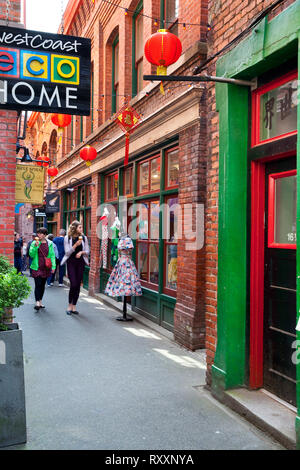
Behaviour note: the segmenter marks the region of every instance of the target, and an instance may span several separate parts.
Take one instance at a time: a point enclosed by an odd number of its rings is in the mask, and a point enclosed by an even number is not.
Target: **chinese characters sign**
[[[252,132],[252,145],[254,145],[292,134],[297,132],[297,105],[298,81],[295,74],[289,74],[289,75],[276,81],[271,84],[264,86],[254,92],[253,97]]]
[[[90,65],[91,43],[90,39],[79,37],[67,36],[27,30],[3,26],[0,26],[0,108],[19,110],[31,110],[52,113],[61,113],[81,115],[90,115]]]
[[[16,175],[15,198],[15,203],[21,203],[42,204],[44,199],[44,180],[45,172],[44,168],[38,167],[34,165],[20,164],[16,166]]]

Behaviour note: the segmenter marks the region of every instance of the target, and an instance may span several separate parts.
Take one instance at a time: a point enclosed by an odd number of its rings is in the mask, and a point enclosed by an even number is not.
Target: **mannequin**
[[[106,287],[105,293],[113,297],[123,296],[123,317],[118,317],[117,320],[124,321],[128,321],[132,320],[132,317],[127,317],[127,309],[126,296],[138,296],[142,295],[142,290],[137,270],[131,258],[133,246],[132,239],[126,234],[119,239],[118,247],[119,258],[111,274]]]
[[[100,218],[101,223],[102,221],[102,236],[100,252],[100,267],[102,266],[105,270],[107,267],[107,256],[108,236],[108,219],[109,213],[107,208],[105,206],[103,213],[103,214]]]

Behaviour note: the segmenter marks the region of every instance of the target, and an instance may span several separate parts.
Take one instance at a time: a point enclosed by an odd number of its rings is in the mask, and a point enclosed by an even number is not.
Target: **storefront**
[[[111,239],[112,234],[111,227],[117,214],[121,222],[121,231],[126,232],[132,237],[135,246],[133,256],[141,279],[143,290],[143,297],[132,298],[132,308],[136,311],[168,329],[173,330],[177,285],[177,232],[178,185],[179,171],[178,142],[175,138],[164,145],[136,158],[133,163],[125,167],[119,167],[107,173],[102,175],[102,192],[101,203],[102,211],[106,207],[110,215],[108,224],[109,236],[107,255],[107,267],[100,270],[100,290],[103,292],[114,264],[112,257],[112,249],[114,245]]]
[[[272,20],[263,19],[255,28],[252,34],[217,62],[217,75],[250,80],[257,79],[257,86],[252,88],[221,84],[216,86],[216,97],[220,120],[219,183],[218,310],[217,346],[212,373],[212,389],[218,397],[227,389],[246,386],[251,389],[264,389],[293,406],[295,411],[297,441],[300,446],[300,365],[295,354],[300,337],[296,327],[299,315],[299,291],[300,269],[299,260],[300,198],[296,190],[299,185],[299,168],[300,148],[297,142],[297,110],[299,91],[297,66],[299,54],[299,33],[300,4],[298,0]]]

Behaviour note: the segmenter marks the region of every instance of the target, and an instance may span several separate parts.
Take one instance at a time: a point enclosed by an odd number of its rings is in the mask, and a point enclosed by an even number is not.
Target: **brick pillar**
[[[101,187],[100,184],[100,175],[96,173],[92,175],[92,183],[96,184],[92,188],[92,194],[91,217],[91,234],[90,261],[89,284],[89,294],[92,295],[99,292],[100,288],[100,270],[99,266],[100,250],[100,240],[97,234],[97,225],[99,221],[100,217],[97,213],[97,209],[99,204]]]
[[[205,124],[204,120],[200,123],[182,131],[179,137],[179,204],[181,208],[181,214],[178,221],[179,225],[182,229],[182,236],[179,232],[178,249],[178,273],[177,300],[174,315],[174,339],[189,349],[194,350],[205,347],[205,248],[201,246],[201,238],[204,232],[203,219],[196,219],[196,204],[202,204],[202,212],[205,199],[206,170],[205,129]],[[191,238],[191,233],[199,229],[198,248]]]
[[[1,249],[0,254],[7,256],[12,263],[14,259],[13,253],[14,245],[15,213],[15,184],[16,162],[17,117],[17,112],[13,111],[7,111],[3,108],[0,112],[0,200],[4,202],[1,209],[0,222],[0,245]],[[9,22],[20,22],[20,0],[10,0],[9,18]],[[0,0],[0,24],[6,24],[6,0]]]

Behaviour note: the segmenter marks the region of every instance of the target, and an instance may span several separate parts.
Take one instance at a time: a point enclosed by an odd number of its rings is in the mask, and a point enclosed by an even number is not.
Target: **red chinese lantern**
[[[97,150],[94,148],[88,145],[87,145],[80,150],[80,158],[81,158],[85,161],[87,166],[89,167],[91,165],[91,161],[93,161],[97,156]]]
[[[51,168],[48,168],[47,172],[50,177],[50,182],[52,183],[54,177],[57,176],[58,172],[58,169],[54,167],[49,167]]]
[[[38,162],[37,163],[38,166],[48,167],[50,162],[50,159],[45,155],[40,155],[42,156],[38,157],[39,160],[43,160]]]
[[[64,127],[66,127],[71,123],[72,117],[71,115],[63,114],[54,114],[51,116],[51,120],[54,125],[58,126],[58,144],[61,144],[63,132]]]
[[[144,49],[145,55],[147,60],[152,64],[157,65],[157,75],[167,75],[167,66],[168,66],[174,63],[178,60],[180,56],[182,51],[182,47],[180,39],[175,35],[169,32],[165,29],[160,29],[155,33],[146,41]],[[163,86],[161,81],[161,85],[160,89],[162,94],[164,94]]]
[[[54,167],[49,167],[51,168],[48,168],[47,172],[49,176],[53,178],[53,177],[57,176],[58,172],[58,169]]]
[[[63,114],[53,114],[51,118],[52,123],[60,128],[62,128],[66,127],[71,123],[71,119],[72,119],[71,115]]]

